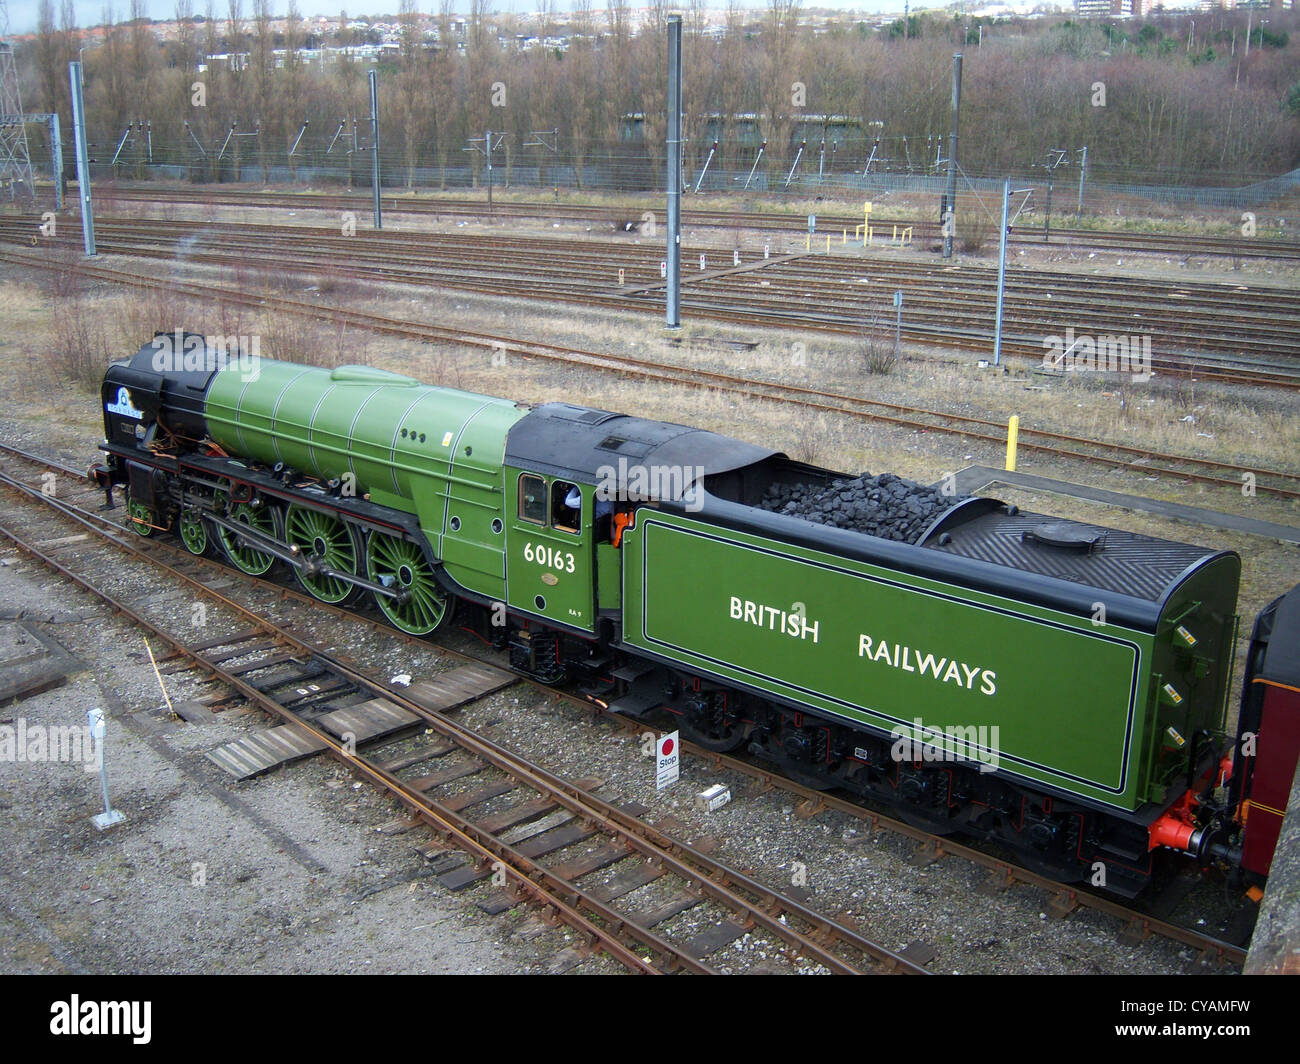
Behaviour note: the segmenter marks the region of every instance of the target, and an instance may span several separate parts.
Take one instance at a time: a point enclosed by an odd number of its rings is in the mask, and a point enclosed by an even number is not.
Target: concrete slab
[[[440,673],[428,680],[417,681],[406,687],[393,686],[392,690],[402,695],[429,711],[444,712],[454,709],[518,682],[518,678],[511,673],[480,663],[468,663]]]
[[[196,701],[188,700],[174,702],[172,707],[176,715],[191,724],[204,724],[211,723],[217,720],[217,716],[206,706]]]
[[[358,744],[417,724],[420,718],[384,698],[375,698],[358,705],[334,710],[323,715],[316,722],[321,728],[340,738],[350,734]]]
[[[56,641],[27,621],[0,622],[0,706],[64,684],[68,675],[83,668],[82,664]]]
[[[327,747],[322,741],[295,725],[285,724],[253,733],[211,751],[205,756],[239,780],[247,779],[276,767],[322,751]]]

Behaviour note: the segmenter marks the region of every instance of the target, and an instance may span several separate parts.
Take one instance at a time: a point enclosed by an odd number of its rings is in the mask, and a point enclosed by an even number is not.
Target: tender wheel
[[[433,571],[418,545],[373,530],[368,537],[366,547],[367,572],[370,579],[405,594],[401,600],[376,593],[374,597],[379,608],[395,627],[412,635],[429,635],[446,621],[452,611],[449,596],[437,584]]]
[[[893,808],[893,813],[898,819],[911,826],[939,837],[946,837],[956,833],[962,825],[950,820],[942,820],[928,815],[924,812],[906,804],[901,804]]]
[[[275,507],[259,506],[246,502],[229,505],[227,493],[219,491],[216,496],[218,513],[225,507],[224,516],[229,520],[247,526],[261,534],[280,539],[281,516]],[[257,550],[242,540],[237,533],[223,527],[217,527],[217,539],[223,552],[233,565],[251,575],[260,576],[266,574],[277,560],[274,555]]]
[[[743,726],[729,726],[701,731],[690,725],[683,722],[680,727],[683,736],[693,743],[707,750],[722,753],[732,752],[742,746],[747,738],[744,732]]]
[[[1028,853],[1023,850],[1017,850],[1014,855],[1015,859],[1028,870],[1049,879],[1065,884],[1080,882],[1085,879],[1086,870],[1073,863],[1053,860]]]
[[[178,521],[178,531],[185,548],[195,555],[202,556],[207,553],[210,545],[210,539],[207,526],[200,511],[191,509],[183,512]]]
[[[786,766],[780,771],[790,780],[811,790],[820,791],[832,791],[836,786],[835,782],[829,779]]]
[[[362,552],[361,537],[354,527],[336,517],[292,504],[285,513],[285,541],[298,549],[307,557],[337,572],[358,575]],[[356,585],[338,577],[306,574],[302,569],[295,568],[295,578],[308,593],[319,600],[333,604],[347,604],[356,598],[360,590]]]

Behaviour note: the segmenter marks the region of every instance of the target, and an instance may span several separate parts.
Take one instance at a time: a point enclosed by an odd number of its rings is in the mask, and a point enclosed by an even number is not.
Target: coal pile
[[[856,531],[894,541],[915,543],[938,515],[961,501],[965,497],[949,496],[934,488],[886,473],[873,477],[866,474],[851,480],[835,479],[827,486],[803,484],[777,484],[768,489],[759,505],[762,509],[800,518],[815,523]]]

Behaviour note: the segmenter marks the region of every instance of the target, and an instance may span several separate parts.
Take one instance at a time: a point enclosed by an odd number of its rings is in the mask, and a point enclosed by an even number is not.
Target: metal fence
[[[815,175],[759,170],[710,168],[700,183],[700,190],[715,193],[748,191],[806,199],[820,196],[869,198],[893,192],[942,196],[947,179],[942,175],[890,173]],[[663,192],[663,175],[648,160],[591,161],[580,168],[557,160],[538,164],[518,161],[493,168],[496,188],[576,189],[616,192]],[[1088,202],[1117,195],[1214,208],[1246,210],[1261,207],[1300,189],[1300,170],[1238,187],[1162,185],[1086,181],[1085,191]],[[292,184],[340,184],[370,187],[369,164],[346,166],[318,165],[262,165],[252,161],[236,168],[227,161],[219,175],[221,182]],[[483,170],[464,165],[408,167],[386,161],[382,181],[384,188],[482,188]],[[92,165],[94,179],[130,178],[139,173],[150,178],[203,181],[212,179],[203,167],[158,163],[142,166]],[[981,196],[1001,196],[1002,178],[962,178],[958,192],[974,191]],[[1063,209],[1068,210],[1077,195],[1077,176],[1062,173],[1055,185]],[[1041,173],[1011,179],[1019,187],[1045,188]],[[688,192],[695,190],[695,176],[688,172],[684,184]]]

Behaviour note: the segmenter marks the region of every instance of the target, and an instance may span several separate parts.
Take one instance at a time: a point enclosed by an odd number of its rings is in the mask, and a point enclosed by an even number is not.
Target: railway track
[[[769,928],[786,950],[835,972],[860,970],[864,960],[882,971],[919,973],[934,951],[918,942],[900,955],[866,939],[844,921],[821,917],[798,902],[651,828],[645,835],[635,809],[620,808],[519,758],[416,702],[207,586],[203,576],[232,577],[312,609],[367,624],[398,640],[426,645],[429,641],[398,631],[369,616],[321,602],[296,589],[259,580],[155,538],[135,537],[104,517],[69,502],[57,502],[41,491],[39,471],[79,478],[82,473],[64,464],[0,443],[0,483],[28,501],[58,510],[67,519],[238,613],[230,634],[189,646],[73,572],[1,522],[0,531],[27,552],[104,600],[170,645],[173,658],[186,659],[285,724],[302,724],[330,753],[402,803],[449,847],[454,845],[469,855],[467,864],[452,862],[447,872],[453,888],[512,870],[519,874],[518,894],[551,907],[588,942],[638,971],[643,952],[657,963],[655,970],[705,971],[700,946],[727,942],[756,921],[758,905],[780,925]],[[1022,885],[1044,891],[1052,918],[1063,918],[1080,909],[1102,912],[1118,921],[1124,938],[1137,943],[1155,935],[1195,948],[1205,962],[1241,967],[1246,948],[1164,918],[1194,885],[1194,877],[1180,877],[1148,906],[1130,906],[1077,885],[1063,884],[987,852],[936,835],[834,795],[803,786],[753,762],[685,744],[682,749],[713,767],[789,793],[800,801],[796,815],[807,820],[827,811],[841,813],[917,844],[912,863],[923,866],[949,857],[968,861],[989,871],[986,889],[994,893]],[[549,876],[505,860],[516,855],[491,846],[501,829],[561,808],[573,816],[535,836],[534,850],[581,835],[584,843],[596,833],[587,829],[604,818],[616,825],[613,837],[598,844],[592,854],[563,863],[560,871],[578,878],[623,861],[638,861],[612,881],[620,889],[673,873],[686,885],[650,916],[670,918],[700,894],[733,912],[681,949],[634,934],[629,956],[601,934],[610,915],[590,902],[605,902],[609,889],[584,893],[552,868]],[[351,694],[385,700],[415,714],[440,736],[422,750],[386,759],[383,742],[361,754],[319,727],[322,696],[334,702]],[[478,772],[478,763],[497,767],[511,783],[487,784],[444,807],[426,793],[443,782]],[[459,815],[481,801],[515,790],[514,782],[534,794],[513,805],[525,814],[500,813],[486,824]],[[457,744],[474,765],[410,778],[411,772],[451,753],[450,744]],[[610,718],[598,702],[523,679],[518,680],[585,711]],[[438,643],[441,652],[491,669],[501,663]],[[573,913],[555,905],[545,891],[555,877],[565,881],[556,888]],[[698,879],[706,872],[717,876],[723,898]],[[645,726],[613,714],[623,730],[638,733]],[[284,672],[285,661],[309,663],[307,672]],[[286,705],[273,695],[278,689],[299,694]],[[830,942],[841,952],[828,957],[824,951]],[[87,486],[84,498],[98,498],[98,492]],[[806,926],[808,942],[793,935]],[[256,681],[270,669],[271,683]]]
[[[665,297],[656,247],[556,239],[478,237],[464,234],[361,233],[344,237],[335,230],[300,225],[99,220],[97,245],[108,253],[232,268],[255,267],[280,274],[307,273],[572,303],[626,312],[658,313]],[[1300,302],[1291,290],[1189,283],[1176,285],[1068,274],[1016,271],[1009,284],[1004,317],[1003,355],[1042,365],[1050,335],[1060,338],[1062,351],[1072,331],[1109,345],[1097,357],[1122,350],[1125,368],[1141,364],[1160,374],[1196,375],[1201,380],[1300,388]],[[791,328],[858,337],[888,330],[885,303],[902,290],[907,310],[902,335],[909,342],[989,354],[996,309],[996,276],[990,268],[949,267],[899,260],[813,255],[717,266],[717,249],[687,249],[686,259],[714,257],[713,269],[683,273],[689,314],[747,326]],[[32,234],[28,222],[0,221],[0,238],[19,245]],[[50,246],[75,250],[75,235],[66,232]]]
[[[744,935],[767,941],[771,955],[785,955],[795,966],[838,974],[924,974],[923,966],[641,819],[642,809],[599,796],[599,780],[567,781],[459,724],[427,702],[381,681],[210,586],[211,568],[224,577],[233,570],[149,543],[71,502],[57,500],[9,472],[0,472],[0,483],[41,509],[38,519],[26,522],[13,511],[0,525],[0,532],[26,553],[96,597],[170,648],[162,663],[188,662],[282,724],[278,743],[323,751],[399,803],[434,836],[426,850],[443,886],[458,891],[490,879],[505,889],[488,910],[503,911],[522,901],[538,903],[576,932],[586,949],[602,951],[633,972],[716,974],[708,959]],[[222,631],[195,643],[181,639],[176,606],[160,610],[151,602],[128,604],[112,584],[137,587],[144,566],[201,596],[209,605],[205,632]],[[416,746],[393,744],[391,728],[369,742],[350,729],[373,722],[373,715],[426,729]],[[111,582],[99,558],[80,551],[81,535],[126,555],[111,567]],[[683,941],[658,929],[687,911],[704,928]],[[619,903],[648,884],[656,884],[662,901],[648,910]],[[56,512],[61,527],[78,530],[53,546],[38,546]],[[445,795],[440,789],[474,775],[476,789]],[[39,465],[41,460],[5,447],[6,461]],[[583,885],[584,877],[605,873],[599,885]],[[77,475],[62,465],[45,464],[47,470]]]
[[[510,336],[455,329],[206,284],[165,280],[86,264],[77,269],[87,277],[112,283],[163,289],[176,296],[232,302],[252,308],[272,309],[412,340],[462,345],[514,357],[549,361],[620,376],[716,391],[743,399],[787,403],[806,411],[847,416],[918,432],[937,432],[1003,446],[1006,432],[1001,422],[869,399],[829,390],[771,382],[644,358],[614,355],[525,340]],[[1243,486],[1242,473],[1253,474],[1256,492],[1283,498],[1300,498],[1300,473],[1163,452],[1121,443],[1107,443],[1021,425],[1019,448],[1058,459],[1238,490]],[[56,268],[48,262],[24,254],[0,252],[0,259],[46,269]]]
[[[1037,227],[1026,224],[1012,231],[1008,244],[1013,247],[1050,246],[1183,256],[1208,256],[1300,262],[1300,241],[1241,236],[1223,237],[1099,230],[1055,225],[1048,241]],[[424,197],[402,194],[383,197],[383,212],[463,218],[527,218],[610,224],[630,219],[638,220],[645,209],[662,216],[662,198],[648,195],[628,206],[595,206],[543,201],[497,201],[489,213],[485,199],[472,197]],[[98,191],[97,198],[110,204],[115,201],[335,211],[349,210],[363,215],[372,209],[373,197],[367,193],[272,192],[223,186],[201,188],[117,185]],[[791,212],[714,210],[700,206],[687,206],[682,212],[682,225],[695,228],[746,229],[801,235],[805,230],[805,216]],[[911,226],[916,243],[940,238],[938,222],[881,216],[871,223],[882,231]],[[862,222],[862,214],[828,206],[829,213],[818,213],[818,227],[823,233],[850,230]]]

